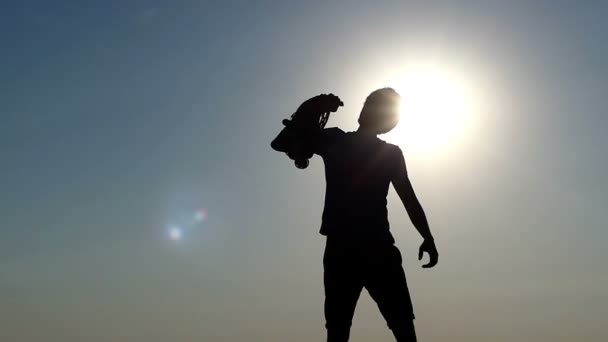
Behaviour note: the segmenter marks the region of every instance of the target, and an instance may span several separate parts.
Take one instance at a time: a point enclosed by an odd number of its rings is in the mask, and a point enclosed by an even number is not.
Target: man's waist
[[[338,213],[332,213],[324,212],[322,219],[323,224],[344,228],[349,227],[352,229],[366,230],[370,229],[379,230],[389,230],[389,222],[386,214],[379,214],[375,215],[371,214],[354,214],[341,215]]]
[[[342,222],[332,222],[327,220],[323,220],[320,231],[321,234],[333,239],[356,241],[373,241],[384,242],[389,241],[393,244],[394,240],[390,232],[390,228],[387,220],[384,222],[376,222],[367,224],[359,222],[355,224]]]

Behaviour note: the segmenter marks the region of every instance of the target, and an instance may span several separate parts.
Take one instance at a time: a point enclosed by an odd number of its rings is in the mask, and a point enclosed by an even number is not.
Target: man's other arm
[[[404,158],[401,151],[398,147],[395,154],[396,160],[396,167],[391,181],[406,210],[411,221],[424,240],[419,251],[419,259],[421,259],[424,252],[428,253],[430,257],[430,262],[422,267],[429,268],[435,266],[438,261],[438,254],[430,228],[424,211],[415,193],[408,176]]]

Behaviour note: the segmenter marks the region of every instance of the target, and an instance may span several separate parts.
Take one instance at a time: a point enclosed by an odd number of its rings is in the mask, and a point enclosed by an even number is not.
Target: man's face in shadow
[[[378,134],[383,134],[388,132],[396,126],[399,120],[401,110],[400,99],[397,95],[389,98],[385,97],[374,103],[365,104],[364,111],[366,111],[366,118],[362,124],[369,127]]]

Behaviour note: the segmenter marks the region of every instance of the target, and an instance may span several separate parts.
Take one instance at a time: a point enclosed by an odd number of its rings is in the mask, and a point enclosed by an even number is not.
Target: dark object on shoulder
[[[305,169],[309,164],[309,159],[314,155],[314,146],[319,134],[326,124],[329,118],[330,112],[336,112],[339,107],[344,105],[342,101],[332,93],[318,95],[309,99],[302,103],[294,114],[292,114],[291,119],[285,119],[281,122],[285,126],[278,135],[271,143],[271,147],[277,151],[286,153],[288,157],[294,161],[296,167],[300,169]]]

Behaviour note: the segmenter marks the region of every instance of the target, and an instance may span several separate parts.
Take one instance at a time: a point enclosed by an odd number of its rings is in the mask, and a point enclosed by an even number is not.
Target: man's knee
[[[325,325],[328,330],[333,329],[343,330],[346,329],[350,329],[352,325],[352,320],[340,319],[334,319],[328,318]]]
[[[346,298],[332,298],[337,300],[333,300],[326,296],[325,311],[325,319],[326,321],[325,326],[327,330],[328,341],[333,342],[344,342],[348,341],[351,326],[357,299],[354,292],[353,295]]]
[[[346,342],[349,340],[350,330],[352,322],[341,321],[335,322],[337,321],[329,321],[326,323],[327,335],[327,342]]]
[[[398,342],[415,342],[417,341],[413,319],[406,319],[399,322],[389,322],[389,327],[393,333],[397,341]]]

